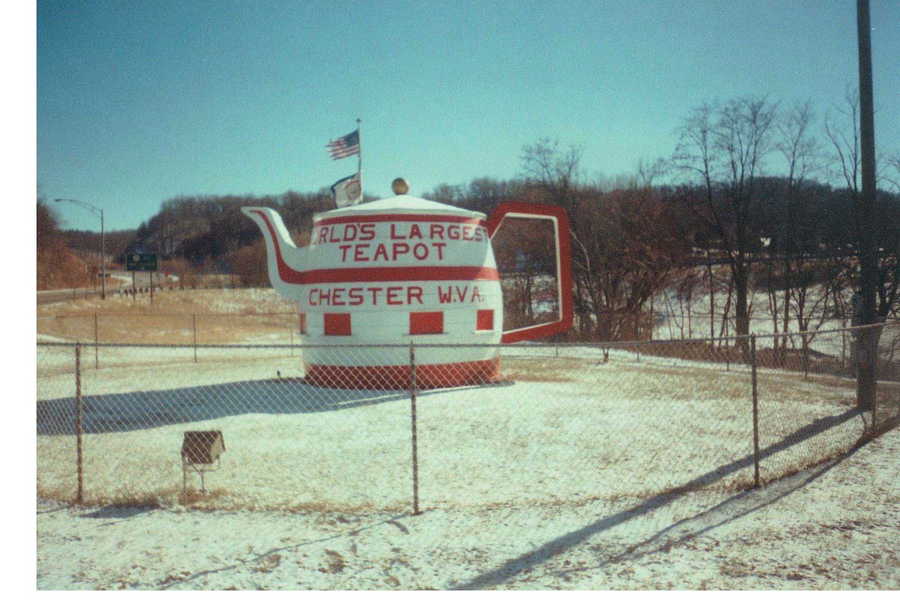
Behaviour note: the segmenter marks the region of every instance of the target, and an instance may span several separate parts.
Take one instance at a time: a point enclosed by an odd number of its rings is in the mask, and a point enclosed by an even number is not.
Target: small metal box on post
[[[221,453],[225,451],[224,439],[221,431],[217,430],[209,431],[185,431],[181,452],[183,476],[183,491],[186,491],[188,470],[192,470],[200,475],[201,485],[201,493],[206,493],[205,484],[205,473],[219,469]]]

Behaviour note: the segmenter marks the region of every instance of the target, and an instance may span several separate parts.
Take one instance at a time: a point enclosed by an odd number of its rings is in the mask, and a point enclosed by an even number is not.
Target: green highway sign
[[[128,253],[126,256],[126,271],[154,271],[158,270],[157,254]]]

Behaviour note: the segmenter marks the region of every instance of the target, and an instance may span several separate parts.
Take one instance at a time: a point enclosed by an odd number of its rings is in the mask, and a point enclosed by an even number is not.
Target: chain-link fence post
[[[801,333],[802,353],[802,363],[804,376],[804,380],[808,380],[810,362],[809,357],[809,339],[805,331]]]
[[[83,501],[83,456],[82,433],[82,416],[83,410],[82,401],[81,378],[81,344],[76,342],[75,349],[75,383],[76,387],[75,402],[75,417],[76,451],[77,489],[76,498],[76,503],[81,504]]]
[[[95,369],[99,369],[99,334],[98,319],[98,315],[95,311],[93,315],[94,319],[94,324],[95,362]]]
[[[883,332],[883,325],[878,325],[871,328],[871,352],[872,369],[874,373],[874,387],[871,399],[871,406],[872,416],[871,420],[873,428],[878,427],[878,395],[877,391],[879,366],[878,348],[879,341]]]
[[[754,487],[760,487],[760,463],[759,440],[758,396],[757,377],[756,336],[751,334],[750,341],[751,373],[752,399],[753,441],[754,469]]]
[[[197,316],[195,312],[192,316],[193,345],[194,359],[194,363],[198,362],[197,355],[198,334],[197,327]]]
[[[413,491],[413,515],[420,515],[419,504],[419,487],[417,445],[417,423],[416,400],[416,390],[417,386],[416,375],[416,364],[414,343],[410,341],[410,385],[411,417],[412,461]]]
[[[856,365],[857,387],[857,406],[860,410],[872,411],[874,407],[874,400],[876,393],[876,383],[877,339],[875,330],[871,327],[861,327],[856,332],[856,352],[857,360]]]
[[[846,331],[842,330],[846,328],[846,319],[844,319],[842,323],[841,340],[841,358],[840,365],[842,370],[846,368],[846,358],[847,348]]]

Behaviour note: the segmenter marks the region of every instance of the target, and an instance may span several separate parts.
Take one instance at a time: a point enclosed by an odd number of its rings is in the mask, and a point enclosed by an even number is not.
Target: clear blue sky
[[[479,176],[506,179],[519,175],[521,148],[543,136],[583,147],[583,166],[588,177],[632,172],[638,161],[670,156],[678,124],[699,103],[761,93],[784,104],[812,99],[820,119],[830,107],[841,103],[847,86],[858,86],[855,0],[573,0],[443,1],[243,0],[38,0],[37,5],[37,184],[41,196],[77,198],[104,209],[107,230],[134,228],[157,212],[162,202],[179,195],[228,194],[278,195],[290,189],[311,193],[355,171],[356,157],[332,162],[324,146],[329,140],[352,131],[361,118],[365,192],[387,197],[393,177],[407,177],[417,195],[441,183],[464,184]],[[880,151],[900,150],[900,0],[871,0],[877,141]],[[72,204],[56,204],[66,228],[99,229],[98,217]]]

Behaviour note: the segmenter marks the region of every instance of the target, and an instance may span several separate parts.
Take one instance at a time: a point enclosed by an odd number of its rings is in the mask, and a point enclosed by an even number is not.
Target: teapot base
[[[411,387],[411,367],[406,365],[358,366],[311,364],[305,362],[305,383],[321,387],[343,389],[406,390]],[[426,364],[416,366],[416,389],[430,389],[489,384],[498,382],[500,378],[500,358],[496,357],[488,360],[448,363]]]

